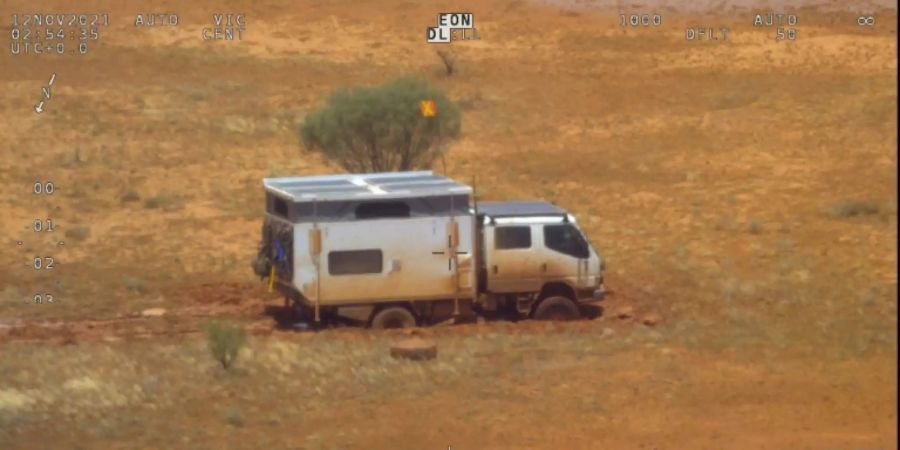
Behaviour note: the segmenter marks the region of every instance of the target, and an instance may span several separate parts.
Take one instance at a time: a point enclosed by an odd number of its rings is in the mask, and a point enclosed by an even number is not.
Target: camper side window
[[[381,249],[369,249],[367,250],[333,251],[328,253],[328,270],[330,275],[341,275],[374,274],[381,273],[383,269],[383,257]]]
[[[356,219],[394,218],[410,217],[410,206],[403,202],[391,201],[393,202],[373,202],[363,203],[357,206],[355,212]]]
[[[281,217],[286,218],[288,217],[288,205],[285,200],[278,197],[272,197],[272,203],[273,213]]]
[[[495,228],[494,240],[496,249],[523,249],[531,247],[531,228],[528,226],[503,226]]]

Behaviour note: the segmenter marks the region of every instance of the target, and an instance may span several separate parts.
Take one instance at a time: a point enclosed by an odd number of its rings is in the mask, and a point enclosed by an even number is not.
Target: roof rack
[[[477,202],[476,206],[479,214],[494,218],[511,217],[562,216],[565,219],[568,215],[566,211],[551,203],[542,201],[506,201],[502,202]]]

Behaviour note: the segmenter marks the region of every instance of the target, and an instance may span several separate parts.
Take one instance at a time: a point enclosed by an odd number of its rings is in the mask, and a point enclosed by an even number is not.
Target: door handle
[[[497,274],[498,272],[498,266],[493,264],[492,269],[493,274]]]

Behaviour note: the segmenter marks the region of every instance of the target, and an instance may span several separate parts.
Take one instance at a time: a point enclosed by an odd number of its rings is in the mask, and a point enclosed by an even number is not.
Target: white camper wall
[[[447,232],[450,217],[424,217],[418,218],[383,219],[318,223],[322,233],[321,274],[318,283],[320,304],[327,305],[409,300],[423,300],[443,298],[470,298],[472,294],[471,286],[457,291],[454,279],[455,270],[447,265],[452,257],[448,244]],[[311,302],[316,300],[316,282],[313,261],[309,255],[307,234],[312,224],[299,222],[295,227],[295,260],[294,273],[295,285]],[[376,273],[336,275],[329,272],[329,253],[334,252],[381,249],[381,271]],[[469,216],[458,216],[454,219],[459,223],[460,239],[458,249],[460,262],[473,258],[473,218]],[[470,280],[475,280],[475,264],[462,264],[468,274]]]

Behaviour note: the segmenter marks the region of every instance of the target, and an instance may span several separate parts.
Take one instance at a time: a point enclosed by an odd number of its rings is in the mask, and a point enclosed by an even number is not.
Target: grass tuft
[[[146,292],[146,283],[141,279],[136,277],[128,276],[123,279],[123,284],[129,291],[137,293],[142,293]]]
[[[167,210],[180,208],[183,204],[183,200],[178,196],[162,194],[159,194],[145,199],[144,206],[149,209],[162,209]]]
[[[847,218],[877,215],[883,212],[883,208],[879,203],[871,201],[851,200],[844,200],[829,207],[829,214],[834,217]]]
[[[141,199],[140,195],[134,190],[128,190],[120,197],[120,201],[123,203],[135,202]]]

